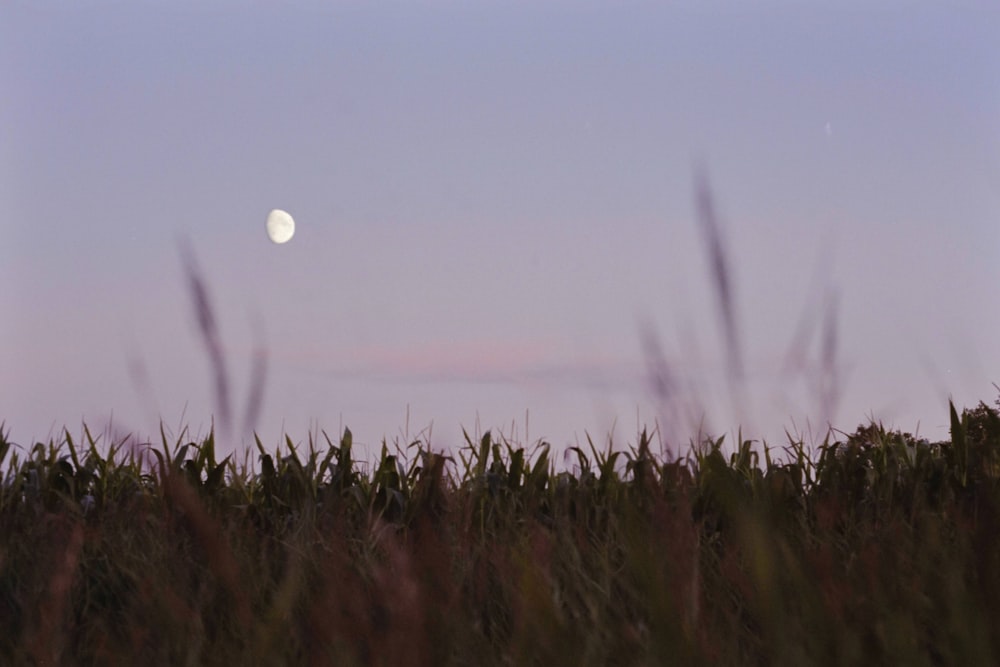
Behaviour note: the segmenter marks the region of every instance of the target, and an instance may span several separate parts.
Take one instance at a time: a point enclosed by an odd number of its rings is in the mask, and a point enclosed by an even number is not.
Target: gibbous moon
[[[295,224],[291,215],[284,210],[274,209],[269,213],[266,224],[267,235],[272,242],[276,244],[283,244],[290,240],[293,236],[295,231]]]

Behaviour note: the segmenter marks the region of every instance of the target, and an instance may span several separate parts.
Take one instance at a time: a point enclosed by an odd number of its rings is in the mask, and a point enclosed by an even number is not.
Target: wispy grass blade
[[[216,408],[222,432],[228,437],[232,434],[232,415],[229,378],[222,340],[207,287],[198,264],[191,244],[183,239],[179,244],[185,276],[195,315],[199,333],[206,350],[212,372],[216,402]]]

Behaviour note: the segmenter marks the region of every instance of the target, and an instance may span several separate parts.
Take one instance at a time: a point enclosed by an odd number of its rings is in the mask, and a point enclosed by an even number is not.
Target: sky
[[[266,446],[350,427],[360,445],[376,455],[381,442],[423,437],[440,450],[491,428],[522,444],[634,443],[637,426],[648,425],[672,452],[700,431],[787,444],[786,431],[821,438],[828,425],[849,432],[870,419],[935,440],[947,438],[949,397],[961,408],[997,399],[1000,365],[1000,5],[984,2],[335,2],[267,3],[89,2],[11,2],[0,4],[0,414],[9,438],[23,446],[81,428],[156,439],[159,429],[204,435],[223,411],[191,292],[192,270],[206,289],[227,369],[233,414],[226,438],[232,448],[250,444],[254,429]],[[274,207],[294,215],[297,234],[284,246],[268,241],[264,221]],[[721,314],[718,257],[730,283],[732,329]],[[253,386],[262,388],[260,410],[246,409]],[[729,353],[727,331],[733,332],[740,367]],[[263,383],[253,368],[266,358]]]

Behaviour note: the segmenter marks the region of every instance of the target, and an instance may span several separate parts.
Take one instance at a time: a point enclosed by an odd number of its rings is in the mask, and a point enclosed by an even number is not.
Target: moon
[[[276,244],[283,244],[289,241],[293,237],[295,230],[295,225],[294,220],[290,214],[283,210],[279,209],[274,209],[269,214],[267,218],[266,227],[267,234],[270,240]]]

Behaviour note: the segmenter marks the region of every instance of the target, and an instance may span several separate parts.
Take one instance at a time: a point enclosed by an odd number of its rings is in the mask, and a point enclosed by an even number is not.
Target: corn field
[[[571,447],[567,465],[557,465],[548,442],[526,447],[486,433],[453,452],[433,452],[422,440],[382,447],[380,459],[368,468],[354,459],[351,432],[267,450],[258,439],[253,451],[218,459],[213,433],[197,443],[162,436],[155,446],[102,443],[88,432],[25,448],[12,444],[0,425],[0,663],[14,665],[148,664],[153,665],[909,665],[998,664],[1000,655],[1000,413],[982,402],[975,409],[951,410],[950,441],[934,443],[872,423],[811,448],[793,440],[780,449],[714,437],[691,443],[686,457],[663,457],[646,430],[626,447]]]

